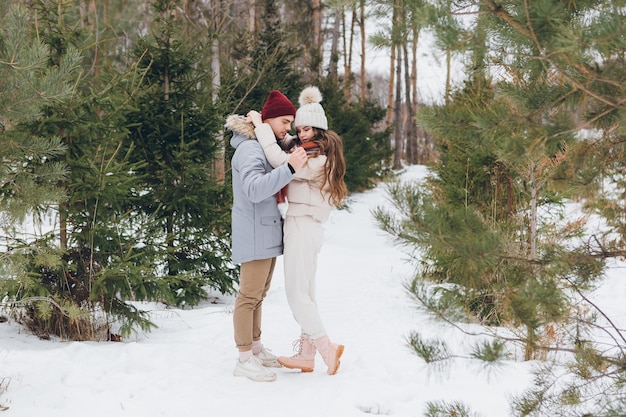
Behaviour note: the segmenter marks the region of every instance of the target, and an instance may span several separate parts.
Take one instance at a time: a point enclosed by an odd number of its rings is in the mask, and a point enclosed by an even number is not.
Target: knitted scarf
[[[308,142],[305,142],[301,143],[300,147],[304,148],[307,154],[308,155],[313,154],[320,151],[320,147],[319,146],[316,142],[312,141]]]

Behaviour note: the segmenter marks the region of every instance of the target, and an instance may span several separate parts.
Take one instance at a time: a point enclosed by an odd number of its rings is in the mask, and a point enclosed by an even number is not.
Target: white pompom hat
[[[316,87],[310,86],[307,87],[300,93],[299,100],[300,107],[297,109],[294,122],[294,127],[310,126],[325,130],[328,130],[328,124],[323,107],[319,104],[322,100],[322,96],[320,90]]]

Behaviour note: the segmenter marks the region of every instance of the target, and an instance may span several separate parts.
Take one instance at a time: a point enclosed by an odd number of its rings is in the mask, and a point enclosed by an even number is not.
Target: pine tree
[[[0,36],[0,110],[1,117],[0,124],[0,206],[4,229],[16,221],[22,222],[28,214],[37,216],[38,212],[65,199],[66,195],[57,185],[67,174],[67,167],[53,159],[65,153],[66,148],[58,136],[45,137],[34,135],[21,125],[41,117],[47,106],[68,100],[74,93],[74,84],[78,74],[80,57],[76,51],[70,51],[62,66],[50,67],[48,63],[48,47],[35,39],[27,8],[4,1],[0,5],[2,20]]]
[[[2,119],[0,134],[0,206],[5,247],[0,284],[1,297],[8,307],[25,310],[27,316],[50,319],[51,304],[62,308],[60,301],[49,298],[50,294],[41,280],[41,271],[33,271],[33,263],[37,264],[39,269],[53,269],[59,267],[61,254],[57,246],[48,244],[54,237],[54,233],[48,233],[46,224],[52,210],[67,199],[67,191],[59,185],[69,176],[68,165],[63,160],[68,148],[58,133],[46,134],[32,130],[32,124],[46,117],[49,107],[65,105],[76,96],[76,83],[80,76],[81,57],[75,48],[67,48],[64,61],[50,66],[50,45],[38,40],[30,11],[19,5],[2,2],[0,8],[2,19],[0,39],[0,112]],[[70,316],[70,312],[66,310],[65,318]]]
[[[477,344],[469,356],[494,364],[504,358],[509,350],[520,351],[525,359],[552,359],[565,357],[572,372],[562,377],[539,368],[534,388],[514,401],[515,412],[523,416],[557,415],[622,415],[626,407],[623,372],[624,336],[585,295],[601,280],[605,259],[624,255],[622,223],[616,216],[606,217],[617,226],[609,231],[615,238],[598,233],[587,241],[586,218],[567,219],[564,208],[568,198],[574,197],[581,183],[594,186],[603,174],[623,169],[623,162],[607,155],[623,155],[624,77],[624,52],[626,48],[623,5],[592,1],[575,3],[547,0],[532,2],[480,2],[467,81],[446,106],[423,109],[418,119],[434,136],[441,158],[433,167],[434,176],[422,186],[395,184],[389,190],[397,211],[377,209],[376,216],[381,226],[414,252],[418,262],[417,278],[406,288],[432,314],[452,324],[465,321],[481,324],[491,339]],[[440,340],[427,341],[415,332],[408,341],[427,363],[438,364],[458,354]],[[612,353],[591,342],[589,323],[615,336]],[[584,175],[572,175],[581,155],[592,155],[597,168],[585,167]],[[488,64],[495,64],[508,77],[493,81]],[[589,128],[597,129],[599,140],[590,143],[582,134]],[[623,208],[623,198],[609,203]],[[609,163],[598,163],[603,154]],[[590,186],[585,197],[592,197]]]

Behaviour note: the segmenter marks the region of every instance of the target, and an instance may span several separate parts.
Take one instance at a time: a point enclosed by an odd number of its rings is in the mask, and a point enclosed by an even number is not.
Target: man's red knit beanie
[[[278,90],[272,90],[270,93],[263,107],[261,114],[263,120],[282,116],[291,115],[295,117],[296,112],[296,108],[288,98]]]

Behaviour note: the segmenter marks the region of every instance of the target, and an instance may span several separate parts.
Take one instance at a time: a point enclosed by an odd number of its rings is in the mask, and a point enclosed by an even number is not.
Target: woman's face
[[[314,128],[310,126],[304,126],[300,127],[296,127],[296,131],[299,138],[302,142],[307,142],[311,140],[312,140],[315,134]]]

